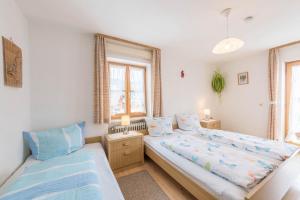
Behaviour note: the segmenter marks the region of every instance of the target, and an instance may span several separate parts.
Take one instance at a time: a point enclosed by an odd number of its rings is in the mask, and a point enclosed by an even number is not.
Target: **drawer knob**
[[[126,151],[122,154],[125,156],[127,156],[131,153],[130,152]]]
[[[124,145],[122,146],[128,146],[130,145],[126,142],[122,144]]]

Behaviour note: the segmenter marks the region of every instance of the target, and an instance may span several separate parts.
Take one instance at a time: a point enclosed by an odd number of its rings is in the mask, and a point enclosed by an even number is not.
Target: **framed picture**
[[[6,86],[21,88],[22,86],[22,50],[14,43],[12,41],[2,37],[3,46],[4,76],[4,82]]]
[[[244,73],[239,73],[238,76],[238,85],[242,85],[249,84],[249,81],[248,72],[242,72]]]

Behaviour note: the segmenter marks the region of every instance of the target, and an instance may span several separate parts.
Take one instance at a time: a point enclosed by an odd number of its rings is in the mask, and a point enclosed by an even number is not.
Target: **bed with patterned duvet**
[[[237,133],[202,128],[198,130],[187,131],[176,129],[171,133],[157,136],[146,135],[144,138],[146,149],[149,149],[168,163],[173,166],[187,177],[198,185],[216,199],[231,200],[244,200],[248,193],[271,173],[278,169],[284,161],[296,154],[299,150],[296,146],[284,143],[276,142],[261,138]]]

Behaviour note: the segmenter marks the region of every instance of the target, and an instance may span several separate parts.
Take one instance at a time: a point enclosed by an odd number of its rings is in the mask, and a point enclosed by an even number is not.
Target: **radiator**
[[[128,127],[128,131],[138,131],[145,132],[147,129],[146,123],[144,119],[139,120],[131,121],[130,125]],[[124,132],[126,129],[127,128],[118,124],[111,124],[108,129],[108,133],[110,134]]]

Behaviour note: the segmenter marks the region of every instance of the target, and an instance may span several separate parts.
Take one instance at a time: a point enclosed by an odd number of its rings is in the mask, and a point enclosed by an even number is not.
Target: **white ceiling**
[[[83,31],[92,33],[99,32],[159,47],[163,49],[168,48],[174,48],[179,54],[183,54],[186,58],[213,63],[226,61],[267,49],[274,46],[300,39],[300,0],[16,0],[25,14],[29,19],[42,20],[53,23],[57,23],[77,28]],[[228,7],[233,8],[230,18],[230,34],[245,41],[245,46],[239,51],[231,54],[221,55],[213,55],[211,51],[214,45],[225,36],[225,18],[219,14],[221,10]],[[249,15],[254,15],[254,21],[250,23],[246,23],[242,20]]]

